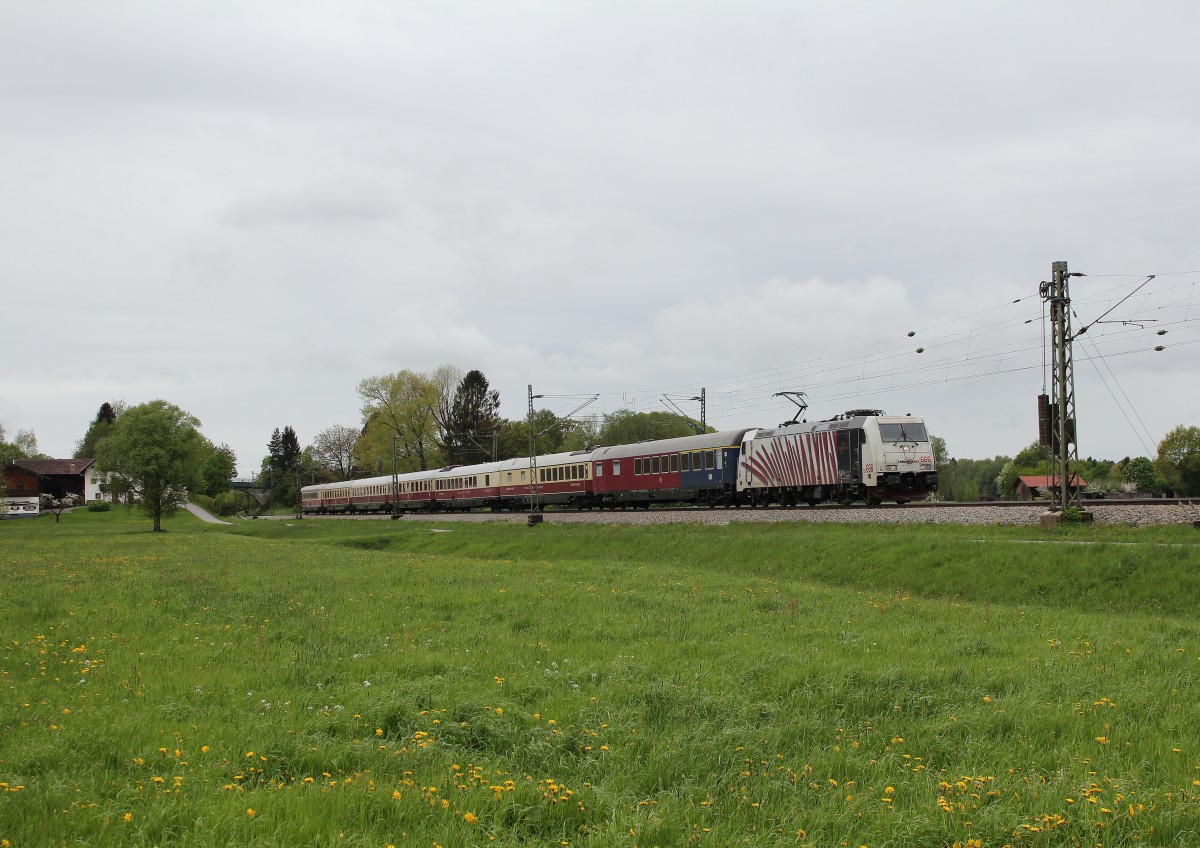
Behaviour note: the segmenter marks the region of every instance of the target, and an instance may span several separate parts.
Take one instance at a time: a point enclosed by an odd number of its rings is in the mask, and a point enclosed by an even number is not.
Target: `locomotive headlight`
[[[931,463],[920,463],[920,470],[925,471],[931,471],[933,467]]]
[[[898,465],[896,464],[885,464],[885,471],[898,471]]]

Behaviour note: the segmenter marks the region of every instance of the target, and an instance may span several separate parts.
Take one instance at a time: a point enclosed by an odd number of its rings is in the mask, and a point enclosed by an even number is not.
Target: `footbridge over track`
[[[269,504],[272,492],[270,487],[261,486],[255,478],[239,478],[231,481],[231,488],[235,490],[247,493],[258,503],[260,507],[265,507]]]

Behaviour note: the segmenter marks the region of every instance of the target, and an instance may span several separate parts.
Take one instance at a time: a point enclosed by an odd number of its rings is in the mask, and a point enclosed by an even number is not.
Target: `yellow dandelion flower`
[[[466,812],[463,817],[465,822],[471,825],[477,824],[478,819],[476,815],[470,812]]]
[[[129,823],[133,818],[133,814],[130,812],[126,812],[123,816],[123,821]]]
[[[253,818],[257,815],[256,811],[252,808],[247,808],[246,813],[248,817]]]

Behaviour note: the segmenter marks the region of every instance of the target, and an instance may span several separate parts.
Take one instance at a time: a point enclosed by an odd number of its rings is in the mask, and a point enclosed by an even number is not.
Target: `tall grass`
[[[0,686],[0,837],[13,845],[714,845],[1172,845],[1193,843],[1200,818],[1200,634],[1194,534],[1119,530],[1100,545],[1027,544],[1033,534],[1002,529],[775,526],[664,528],[255,522],[229,530],[175,518],[158,537],[118,510],[0,526]]]

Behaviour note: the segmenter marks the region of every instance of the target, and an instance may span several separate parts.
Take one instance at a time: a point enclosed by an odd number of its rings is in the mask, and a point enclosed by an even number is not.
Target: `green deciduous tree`
[[[200,423],[194,416],[163,400],[154,401],[132,407],[119,416],[111,431],[97,446],[96,464],[99,470],[110,474],[116,489],[135,494],[143,511],[152,518],[154,532],[161,531],[161,518],[170,514],[186,501],[187,490],[200,488],[202,466],[209,453],[208,445],[197,429]]]
[[[1146,457],[1136,457],[1126,462],[1121,472],[1122,478],[1125,482],[1134,485],[1137,491],[1144,494],[1152,493],[1161,490],[1162,482],[1152,460]]]
[[[641,413],[626,409],[615,411],[605,417],[599,433],[600,444],[631,444],[640,441],[662,439],[693,435],[696,433],[687,421],[674,414],[667,412],[657,412]]]
[[[210,452],[202,467],[202,490],[204,494],[214,497],[230,490],[232,480],[236,474],[237,458],[233,449],[227,443],[216,446],[210,446]]]
[[[438,421],[443,409],[443,393],[441,384],[429,376],[406,370],[368,378],[360,382],[357,391],[362,401],[363,431],[355,450],[355,463],[369,475],[381,467],[391,470],[392,434],[395,434],[397,466],[400,471],[426,470],[441,464],[442,457],[438,445]]]
[[[1159,444],[1155,466],[1167,484],[1177,491],[1190,496],[1200,495],[1200,427],[1180,425],[1168,433]]]

